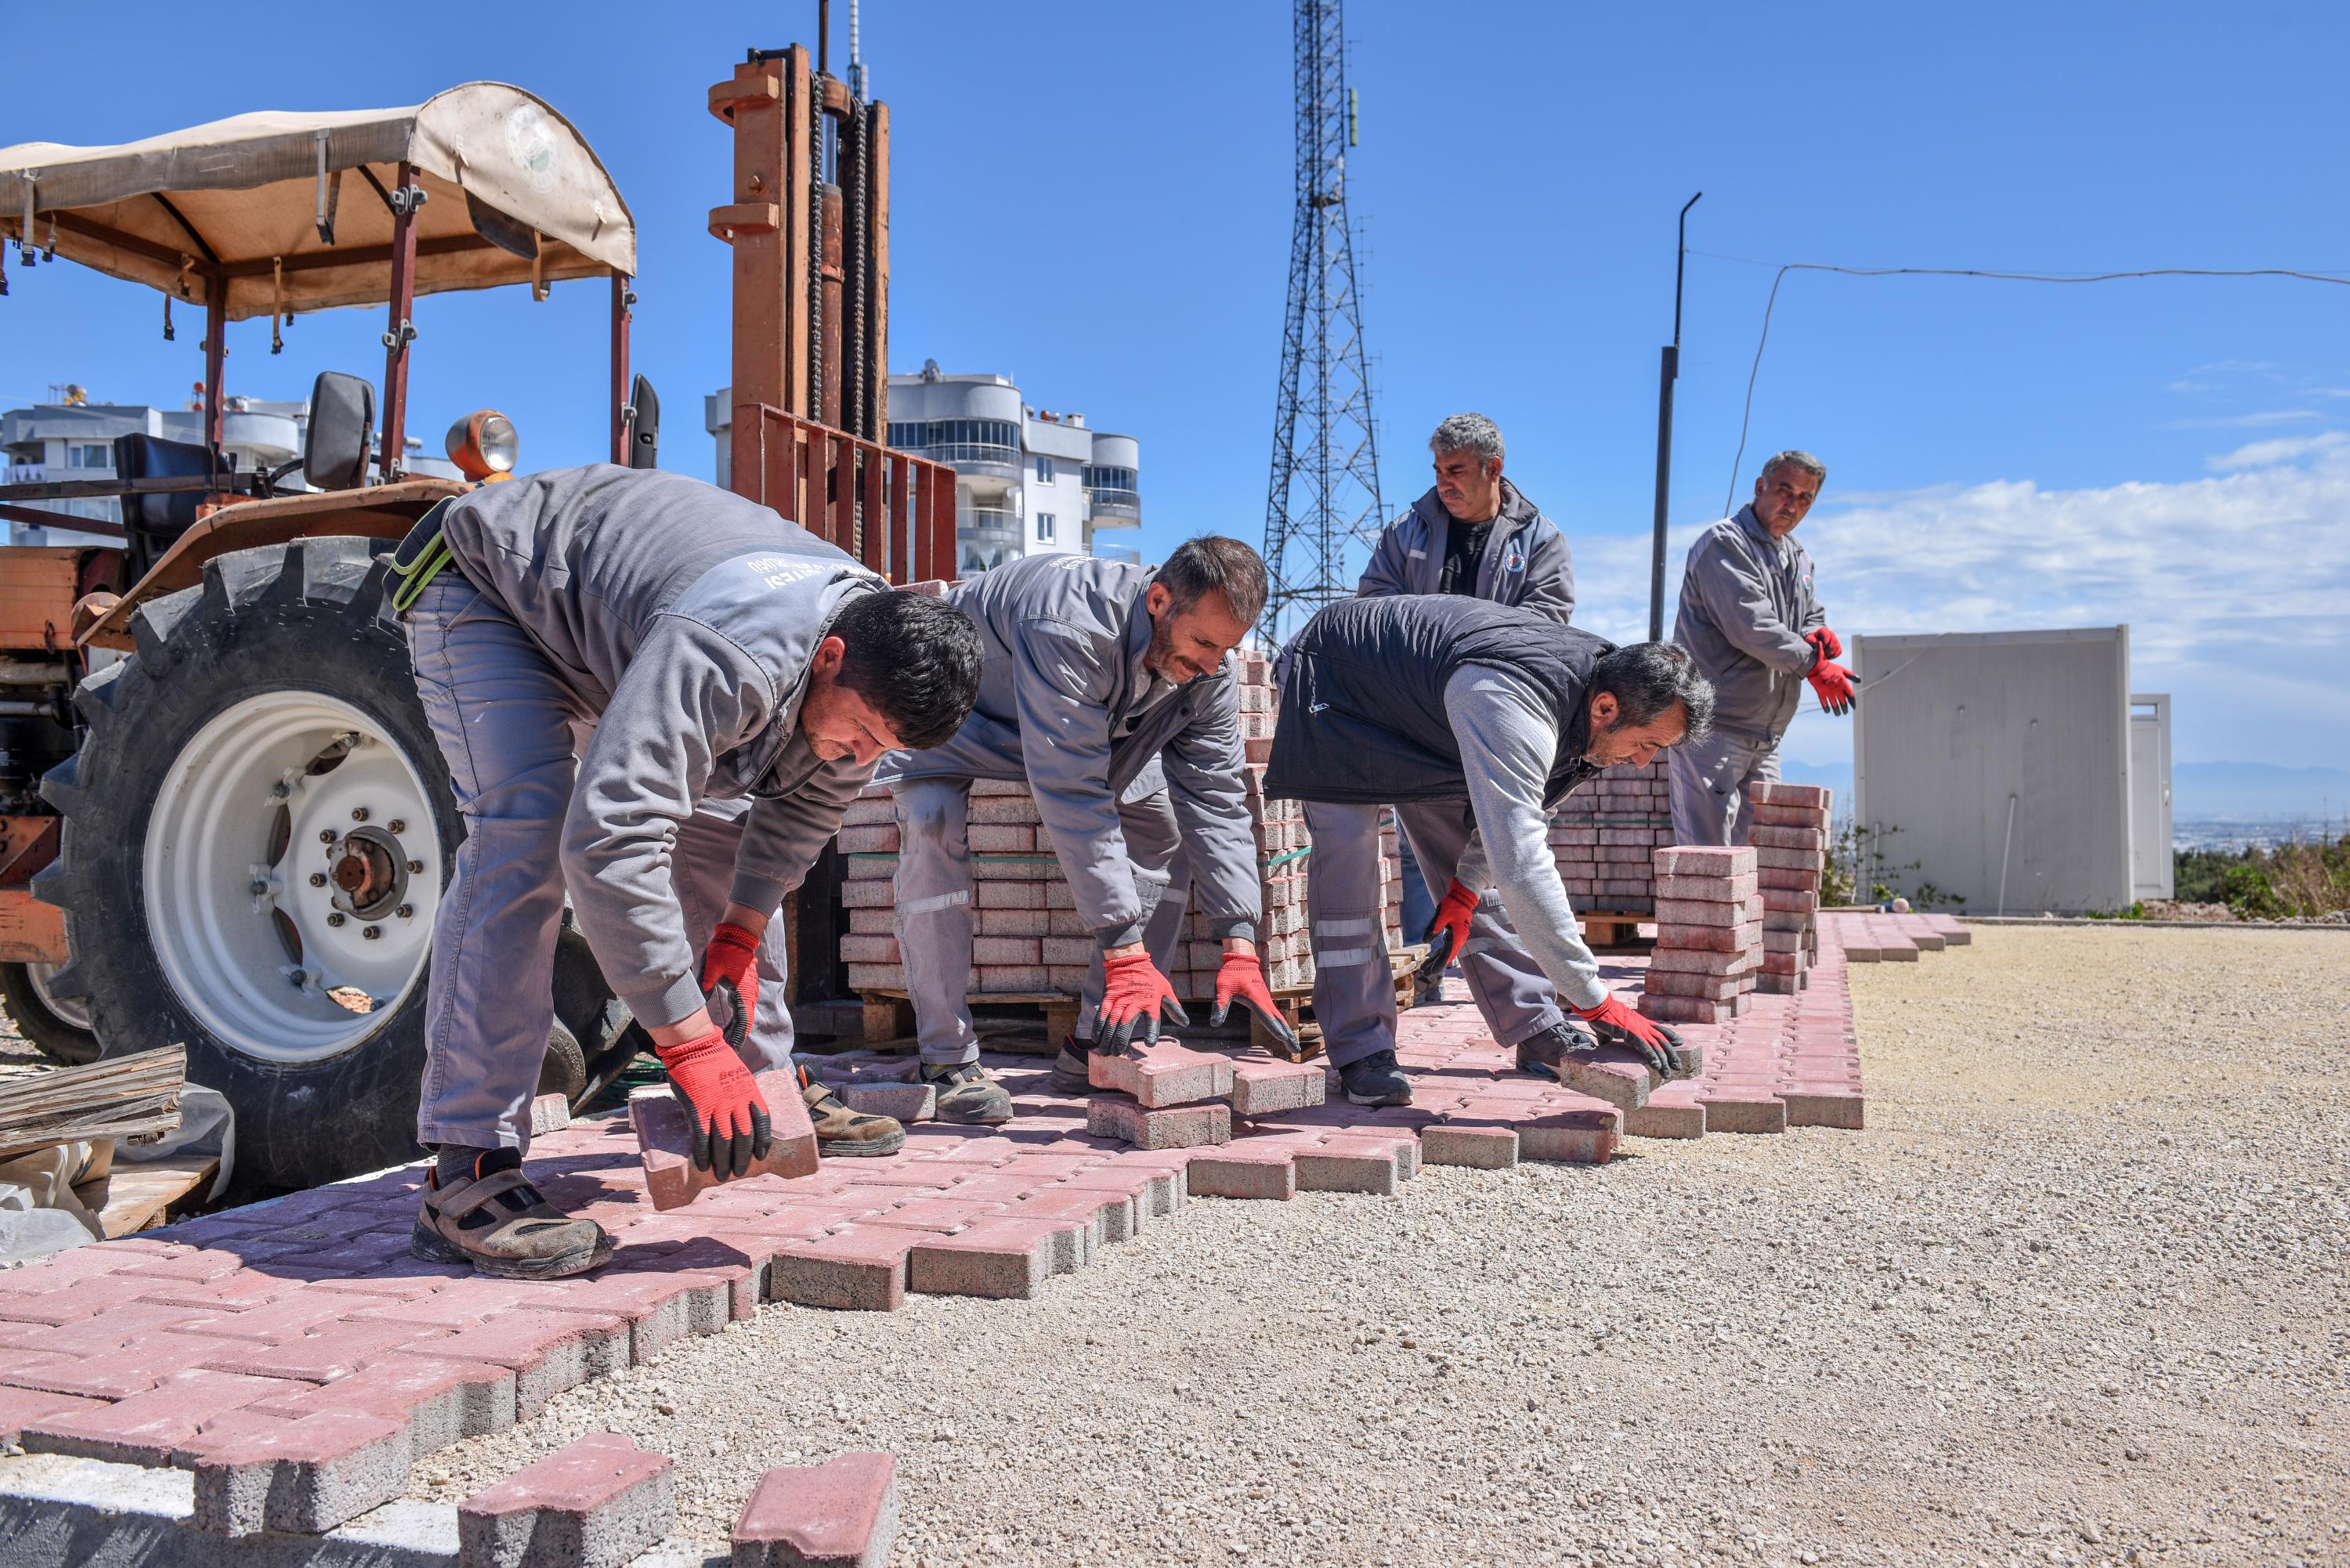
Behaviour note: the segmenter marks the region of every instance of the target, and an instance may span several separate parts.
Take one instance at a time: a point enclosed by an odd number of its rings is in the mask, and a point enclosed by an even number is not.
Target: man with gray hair
[[[1560,531],[1502,474],[1504,453],[1502,433],[1487,416],[1468,411],[1445,418],[1430,437],[1436,484],[1381,535],[1357,596],[1459,595],[1518,607],[1565,624],[1575,608],[1571,550]],[[1502,905],[1491,899],[1471,917],[1479,898],[1459,880],[1461,860],[1474,824],[1463,800],[1398,805],[1398,821],[1405,842],[1405,929],[1444,945],[1415,981],[1422,1001],[1433,1001],[1448,962],[1457,961],[1481,1017],[1498,1043],[1516,1048],[1520,1068],[1552,1076],[1563,1053],[1591,1048],[1590,1035],[1567,1019],[1541,965],[1516,935]]]
[[[1843,651],[1814,591],[1812,559],[1793,535],[1825,484],[1825,466],[1809,452],[1790,449],[1765,461],[1752,501],[1732,517],[1714,523],[1696,540],[1687,557],[1673,636],[1716,689],[1718,703],[1714,733],[1702,744],[1675,749],[1669,763],[1675,842],[1692,845],[1744,845],[1750,839],[1749,784],[1779,779],[1778,746],[1800,703],[1801,682],[1809,682],[1826,712],[1849,713],[1856,697],[1852,671],[1834,661]]]
[[[1461,594],[1533,610],[1564,623],[1571,620],[1575,601],[1571,551],[1561,531],[1503,474],[1504,449],[1502,434],[1492,420],[1472,411],[1449,416],[1430,437],[1436,483],[1382,535],[1358,586],[1358,597],[1404,594]]]
[[[922,1078],[937,1085],[940,1120],[994,1125],[1014,1115],[1010,1096],[982,1071],[968,997],[976,931],[967,819],[972,783],[979,778],[1025,784],[1043,822],[1037,848],[1055,855],[1075,902],[1065,928],[1035,910],[1038,933],[1092,939],[1095,950],[1075,1034],[1064,1040],[1050,1079],[1058,1093],[1088,1094],[1089,1054],[1157,1038],[1159,1021],[1188,1023],[1167,977],[1196,877],[1202,910],[1223,946],[1212,1023],[1238,1001],[1285,1036],[1254,942],[1263,912],[1257,851],[1250,816],[1233,653],[1262,610],[1269,587],[1263,562],[1245,543],[1212,535],[1186,541],[1156,568],[1072,555],[1034,556],[951,585],[945,597],[978,625],[983,660],[977,701],[957,732],[932,751],[892,753],[875,775],[893,792],[900,841],[894,922],[917,1026]]]

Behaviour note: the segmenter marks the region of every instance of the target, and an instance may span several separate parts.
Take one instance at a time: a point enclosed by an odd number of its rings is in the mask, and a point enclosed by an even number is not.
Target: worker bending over
[[[1560,531],[1503,476],[1504,444],[1497,426],[1482,414],[1462,413],[1443,420],[1430,438],[1436,485],[1383,534],[1358,588],[1358,597],[1414,594],[1458,595],[1524,608],[1565,625],[1575,607],[1571,550]],[[1414,981],[1423,1001],[1433,1001],[1448,963],[1458,961],[1482,1020],[1497,1042],[1515,1048],[1519,1069],[1555,1078],[1562,1054],[1590,1051],[1596,1043],[1586,1029],[1567,1020],[1541,966],[1511,928],[1509,913],[1459,881],[1461,859],[1474,825],[1467,800],[1405,804],[1396,809],[1407,858],[1405,929],[1431,941],[1430,954]],[[1466,919],[1466,940],[1452,940]],[[1425,883],[1415,899],[1415,879]]]
[[[1787,450],[1767,460],[1756,482],[1753,503],[1704,530],[1687,556],[1673,637],[1717,691],[1717,719],[1711,737],[1675,750],[1669,764],[1674,841],[1690,845],[1745,845],[1750,839],[1749,784],[1779,780],[1778,747],[1808,681],[1825,712],[1849,713],[1857,697],[1851,670],[1835,662],[1843,650],[1816,597],[1811,558],[1793,535],[1825,484],[1825,464],[1805,452]]]
[[[1264,788],[1269,796],[1300,799],[1314,844],[1307,896],[1315,1013],[1347,1098],[1363,1106],[1409,1105],[1412,1091],[1395,1057],[1397,1003],[1382,933],[1378,815],[1381,804],[1457,811],[1465,799],[1470,827],[1438,940],[1460,944],[1482,898],[1468,889],[1493,887],[1555,994],[1600,1037],[1564,1052],[1554,1071],[1572,1085],[1596,1082],[1579,1057],[1600,1044],[1630,1044],[1663,1076],[1686,1076],[1691,1066],[1676,1033],[1633,1012],[1601,984],[1548,845],[1548,815],[1571,791],[1608,765],[1645,766],[1659,750],[1702,734],[1713,711],[1712,691],[1682,649],[1657,642],[1620,648],[1539,614],[1451,596],[1347,600],[1319,612],[1284,652],[1278,723]]]
[[[1263,561],[1243,542],[1208,535],[1184,543],[1157,569],[1072,555],[1033,556],[949,587],[945,598],[978,625],[985,655],[978,700],[957,734],[934,749],[887,758],[879,776],[891,786],[900,836],[894,920],[916,1022],[923,1079],[939,1085],[938,1116],[954,1122],[1000,1123],[1013,1114],[1009,1096],[983,1072],[968,1003],[975,927],[966,823],[971,784],[978,778],[1025,783],[1075,900],[1074,930],[1097,943],[1075,1034],[1064,1041],[1051,1079],[1061,1093],[1087,1093],[1089,1053],[1156,1038],[1159,1019],[1187,1023],[1167,977],[1194,880],[1212,934],[1223,941],[1214,1022],[1238,999],[1284,1033],[1254,946],[1263,907],[1232,656],[1263,607],[1267,590]]]
[[[803,877],[886,751],[942,741],[967,713],[979,681],[979,638],[967,618],[937,600],[902,593],[768,508],[681,475],[595,464],[485,486],[429,512],[395,556],[394,607],[404,613],[418,688],[468,828],[434,923],[419,1138],[435,1151],[411,1244],[419,1256],[517,1278],[556,1277],[597,1266],[611,1248],[599,1225],[555,1210],[522,1174],[532,1099],[552,1024],[551,972],[566,891],[605,976],[647,1031],[693,1127],[695,1161],[729,1179],[767,1151],[768,1110],[751,1073],[792,1065],[785,947],[771,916]],[[895,1122],[856,1114],[801,1075],[823,1153],[889,1152],[904,1139]]]

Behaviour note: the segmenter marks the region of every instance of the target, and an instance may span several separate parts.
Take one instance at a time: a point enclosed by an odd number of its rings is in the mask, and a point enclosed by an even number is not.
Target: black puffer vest
[[[1561,739],[1544,791],[1547,809],[1599,770],[1583,759],[1589,742],[1586,691],[1594,663],[1615,645],[1539,614],[1460,596],[1399,596],[1347,600],[1322,610],[1302,628],[1283,656],[1284,671],[1277,725],[1263,792],[1270,797],[1362,805],[1464,797],[1464,770],[1445,705],[1445,686],[1463,666],[1481,665],[1513,672],[1544,693],[1560,719]]]

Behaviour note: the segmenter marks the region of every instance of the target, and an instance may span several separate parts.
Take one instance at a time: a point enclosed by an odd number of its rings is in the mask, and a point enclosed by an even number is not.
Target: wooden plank
[[[170,1131],[178,1127],[185,1069],[185,1049],[176,1045],[78,1066],[54,1068],[27,1077],[0,1081],[0,1159],[60,1143],[103,1137],[134,1137]]]
[[[15,649],[60,649],[69,641],[70,611],[78,591],[80,547],[17,547],[8,550],[6,572],[0,574],[0,648]],[[71,528],[78,520],[59,515],[54,525]]]
[[[161,1223],[173,1205],[210,1186],[220,1164],[214,1156],[174,1156],[151,1161],[130,1163],[117,1159],[108,1178],[99,1220],[108,1239],[124,1237]]]

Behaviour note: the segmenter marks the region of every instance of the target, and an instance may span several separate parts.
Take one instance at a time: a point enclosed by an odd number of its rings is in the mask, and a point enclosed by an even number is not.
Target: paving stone
[[[1659,876],[1655,881],[1655,897],[1658,901],[1679,900],[1733,905],[1742,903],[1759,891],[1756,875],[1749,873],[1727,877],[1703,876]]]
[[[1625,1112],[1623,1130],[1627,1136],[1669,1138],[1691,1138],[1702,1137],[1708,1129],[1705,1106],[1693,1096],[1669,1098],[1654,1095],[1646,1106]]]
[[[563,1130],[571,1125],[571,1110],[567,1100],[562,1094],[545,1094],[535,1096],[530,1106],[531,1132],[535,1137]]]
[[[215,1371],[267,1378],[288,1378],[321,1383],[349,1376],[365,1363],[388,1351],[405,1346],[421,1348],[447,1331],[420,1328],[411,1323],[382,1320],[364,1321],[337,1320],[321,1325],[316,1333],[264,1345],[239,1343],[227,1345],[202,1365]]]
[[[1255,1118],[1325,1104],[1327,1092],[1327,1071],[1318,1063],[1287,1063],[1266,1055],[1234,1058],[1232,1063],[1231,1105],[1234,1115]]]
[[[1088,1056],[1088,1076],[1093,1088],[1127,1094],[1146,1109],[1183,1106],[1232,1094],[1235,1073],[1232,1060],[1222,1054],[1197,1052],[1177,1044],[1161,1044],[1117,1054],[1096,1052]]]
[[[1101,1247],[1128,1240],[1136,1232],[1135,1198],[1129,1193],[1079,1189],[1063,1184],[1043,1189],[1002,1212],[1013,1218],[1031,1217],[1079,1222],[1087,1228],[1087,1258]]]
[[[1784,1106],[1785,1125],[1819,1127],[1855,1131],[1865,1129],[1864,1098],[1857,1086],[1841,1088],[1820,1085],[1781,1087],[1778,1096]]]
[[[1783,1132],[1788,1124],[1786,1105],[1771,1092],[1714,1085],[1700,1091],[1700,1098],[1705,1108],[1707,1133],[1744,1133],[1774,1134]]]
[[[854,1225],[813,1240],[789,1241],[779,1247],[768,1268],[768,1293],[774,1298],[809,1306],[863,1311],[892,1311],[902,1305],[907,1288],[908,1255],[920,1237],[917,1231]]]
[[[240,1537],[265,1530],[311,1534],[326,1532],[404,1493],[409,1481],[411,1449],[406,1426],[381,1417],[328,1410],[208,1446],[194,1458],[194,1525],[208,1534]]]
[[[1452,1165],[1483,1168],[1504,1168],[1516,1165],[1520,1154],[1518,1132],[1513,1126],[1444,1122],[1424,1127],[1419,1135],[1421,1160],[1427,1165]]]
[[[1737,953],[1756,947],[1761,932],[1760,921],[1756,920],[1732,926],[1716,925],[1666,924],[1659,926],[1658,947]]]
[[[322,1410],[377,1417],[402,1424],[408,1431],[412,1457],[421,1457],[459,1439],[503,1429],[515,1422],[516,1378],[512,1369],[489,1364],[404,1354],[373,1362],[348,1376],[326,1385],[269,1393],[248,1407],[257,1413],[292,1420]]]
[[[1621,1122],[1621,1113],[1608,1109],[1560,1109],[1517,1124],[1520,1157],[1524,1159],[1576,1164],[1605,1164],[1610,1159],[1617,1147]]]
[[[1087,1106],[1087,1131],[1097,1137],[1116,1138],[1144,1150],[1167,1150],[1222,1145],[1231,1139],[1231,1107],[1219,1101],[1150,1109],[1122,1094],[1105,1092],[1093,1095]]]
[[[732,1532],[732,1568],[886,1568],[899,1522],[894,1456],[884,1451],[843,1454],[816,1467],[769,1469],[761,1477]]]
[[[1188,1187],[1191,1195],[1245,1199],[1288,1200],[1297,1189],[1294,1148],[1286,1146],[1262,1147],[1263,1140],[1250,1138],[1237,1141],[1212,1151],[1195,1155],[1187,1168]]]
[[[855,1112],[888,1116],[905,1124],[931,1120],[935,1115],[937,1088],[933,1085],[914,1083],[854,1082],[838,1087],[839,1097]]]
[[[1006,1218],[992,1220],[953,1236],[919,1238],[909,1254],[908,1287],[917,1293],[969,1295],[1004,1299],[1031,1299],[1052,1272],[1064,1246],[1063,1236],[1077,1228],[1067,1222],[1035,1218]]]
[[[1402,1168],[1401,1146],[1410,1140],[1391,1141],[1384,1139],[1334,1137],[1308,1148],[1299,1149],[1292,1159],[1296,1191],[1345,1191],[1383,1196],[1393,1196],[1409,1174]]]
[[[56,1412],[25,1425],[23,1441],[28,1451],[68,1454],[120,1463],[156,1466],[171,1464],[172,1453],[221,1415],[288,1391],[307,1391],[313,1385],[196,1369],[170,1376],[151,1389],[109,1404],[67,1399]]]
[[[667,1536],[674,1523],[673,1462],[665,1455],[639,1450],[627,1437],[606,1432],[591,1434],[458,1503],[459,1568],[619,1568]]]
[[[529,1419],[557,1393],[629,1365],[629,1327],[624,1320],[608,1315],[520,1308],[500,1314],[491,1321],[421,1343],[433,1357],[484,1362],[513,1370],[516,1379],[516,1419]]]
[[[1659,1080],[1631,1046],[1603,1044],[1589,1052],[1573,1052],[1563,1054],[1559,1065],[1559,1082],[1565,1087],[1621,1108],[1634,1108],[1646,1103]],[[1526,1158],[1544,1158],[1528,1154]]]
[[[232,1346],[226,1341],[163,1330],[137,1334],[111,1351],[85,1356],[60,1356],[14,1352],[0,1360],[0,1382],[18,1387],[119,1400],[148,1390],[171,1375],[196,1368]]]
[[[1758,868],[1757,852],[1749,846],[1678,846],[1656,848],[1651,858],[1656,876],[1692,876],[1712,877],[1732,877],[1751,875]]]
[[[0,1386],[0,1444],[18,1442],[26,1427],[55,1418],[68,1425],[112,1407],[108,1400],[6,1386]]]
[[[639,1090],[629,1097],[629,1113],[641,1152],[647,1189],[656,1210],[670,1210],[688,1204],[702,1192],[721,1185],[709,1171],[696,1168],[690,1156],[690,1126],[681,1106],[666,1086]],[[816,1173],[817,1158],[814,1131],[794,1073],[773,1070],[754,1076],[770,1113],[772,1141],[767,1158],[754,1164],[753,1176],[806,1177]]]

